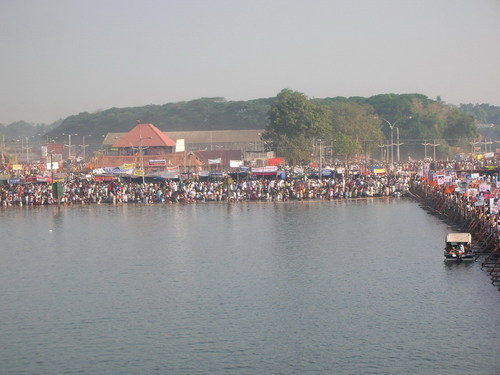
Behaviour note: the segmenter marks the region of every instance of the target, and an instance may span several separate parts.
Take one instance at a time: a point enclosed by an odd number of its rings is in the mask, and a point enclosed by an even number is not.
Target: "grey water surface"
[[[378,374],[486,374],[500,374],[500,295],[478,263],[445,264],[442,252],[446,233],[453,230],[410,200],[375,199],[358,201],[173,205],[146,205],[24,208],[0,208],[0,374]]]

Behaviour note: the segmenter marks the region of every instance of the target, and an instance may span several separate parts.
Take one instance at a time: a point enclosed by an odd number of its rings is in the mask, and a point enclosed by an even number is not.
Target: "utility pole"
[[[434,140],[432,145],[433,147],[433,161],[436,161],[436,146],[438,146],[441,144],[436,144],[436,141]]]
[[[387,143],[386,146],[386,162],[389,163],[390,159],[391,154],[392,156],[393,147],[393,143],[391,142],[392,143]],[[391,151],[390,153],[389,151],[389,146]]]
[[[427,159],[427,146],[431,146],[432,145],[431,143],[427,143],[426,139],[425,141],[424,139],[424,143],[421,144],[424,146],[424,160]]]
[[[90,144],[85,144],[85,136],[83,136],[82,143],[80,146],[82,148],[83,152],[83,161],[85,164],[86,160],[86,149],[89,145]]]
[[[487,141],[485,137],[484,146],[485,144],[485,152],[488,152],[488,145],[490,145],[490,150],[489,150],[491,153],[491,144],[493,143],[491,139],[489,140],[491,141]]]
[[[479,141],[477,142],[473,141],[471,142],[470,143],[472,147],[471,153],[474,154],[475,154],[476,150],[475,148],[476,146],[477,145],[482,143]]]
[[[71,141],[71,136],[74,135],[79,135],[77,134],[64,134],[63,132],[63,135],[67,135],[68,137],[68,144],[64,146],[68,147],[68,159],[71,159],[71,146],[72,148]]]

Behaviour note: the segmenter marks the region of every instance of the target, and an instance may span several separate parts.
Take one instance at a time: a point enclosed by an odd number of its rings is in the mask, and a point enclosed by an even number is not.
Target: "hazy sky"
[[[193,100],[203,97],[223,97],[230,101],[272,97],[284,88],[300,91],[310,97],[367,96],[384,93],[421,93],[433,99],[439,96],[448,103],[486,103],[500,106],[500,0],[189,0],[0,0],[0,123],[6,124],[18,120],[49,123],[79,112],[92,112],[113,107],[125,107]]]

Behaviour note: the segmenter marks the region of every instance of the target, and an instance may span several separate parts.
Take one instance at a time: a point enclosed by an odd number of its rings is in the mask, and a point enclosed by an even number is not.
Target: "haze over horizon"
[[[82,112],[93,112],[114,107],[132,107],[192,100],[204,97],[223,97],[227,100],[246,100],[273,97],[285,87],[302,92],[311,98],[369,96],[388,93],[419,93],[434,99],[438,96],[450,104],[483,103],[500,106],[500,0],[379,0],[325,0],[183,1],[88,0],[84,2],[59,0],[7,0],[0,2],[0,37],[2,52],[0,63],[0,123],[7,124],[19,120],[38,123],[48,123]]]

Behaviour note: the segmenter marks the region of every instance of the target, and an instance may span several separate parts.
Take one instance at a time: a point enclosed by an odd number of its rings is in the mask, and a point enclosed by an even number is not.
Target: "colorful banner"
[[[221,158],[216,158],[218,159],[208,159],[208,163],[209,165],[214,164],[220,164],[221,162]]]
[[[185,150],[185,140],[183,139],[177,139],[176,141],[175,152],[184,152]]]
[[[253,174],[260,175],[269,175],[276,174],[278,170],[278,167],[276,166],[265,166],[267,167],[256,168],[252,168],[251,171]]]
[[[59,169],[59,164],[58,162],[54,162],[50,163],[50,162],[46,164],[46,169],[49,170],[55,170]]]
[[[243,166],[243,161],[241,160],[230,160],[230,167],[233,168],[237,168],[241,166]]]
[[[299,167],[294,167],[293,172],[293,173],[298,174],[303,174],[304,172],[303,168]]]
[[[161,172],[158,176],[162,178],[169,179],[175,179],[179,178],[179,174],[178,173],[165,171],[166,172]]]
[[[162,166],[166,166],[166,160],[149,160],[148,163],[149,166],[155,167]]]
[[[377,175],[384,174],[386,173],[386,169],[382,166],[370,166],[369,168],[371,172],[372,173]]]
[[[129,175],[133,173],[133,169],[125,169],[117,167],[114,168],[110,167],[106,167],[104,168],[100,168],[95,170],[95,173],[98,174],[112,174],[116,175],[125,174]]]
[[[275,157],[277,158],[271,158],[267,159],[267,165],[270,166],[278,166],[284,163],[284,158],[280,157]]]
[[[484,192],[491,191],[491,185],[487,184],[479,184],[479,192]]]
[[[200,171],[198,174],[199,177],[209,177],[210,173],[210,171]]]

